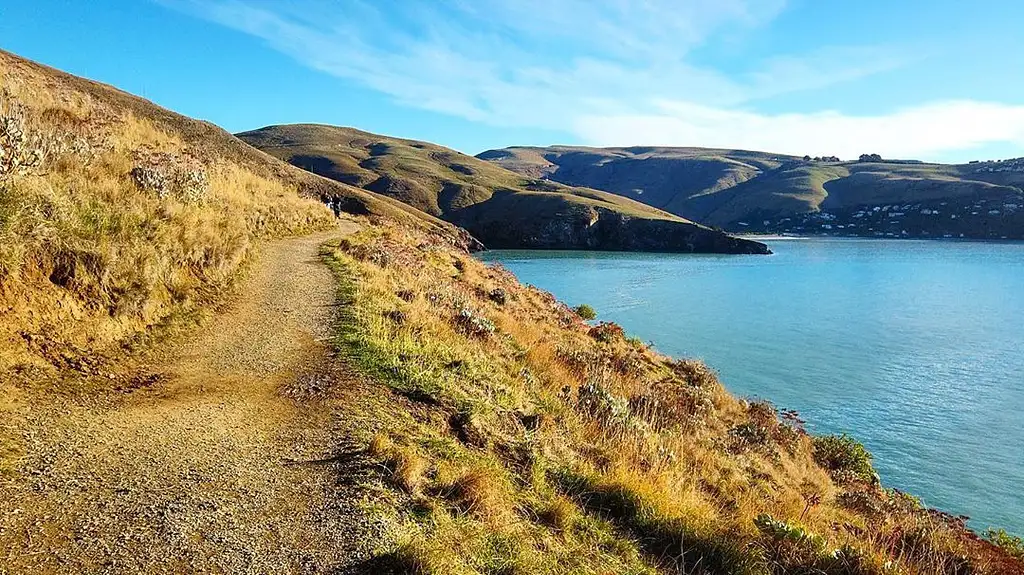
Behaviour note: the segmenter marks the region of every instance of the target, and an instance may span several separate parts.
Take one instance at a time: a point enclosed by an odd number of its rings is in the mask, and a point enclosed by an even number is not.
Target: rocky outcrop
[[[562,249],[686,253],[759,254],[771,254],[770,249],[763,243],[733,236],[696,224],[669,219],[638,218],[619,212],[598,207],[579,209],[572,208],[552,213],[551,217],[537,218],[511,225],[507,222],[465,219],[456,222],[482,241],[488,248],[499,249],[525,248],[530,249]]]
[[[616,247],[606,249],[653,252],[664,251],[692,253],[756,254],[765,255],[772,253],[766,244],[725,234],[703,226],[666,220],[636,219],[619,213],[609,212],[603,214],[596,224],[588,228],[596,230],[594,235],[601,244]]]

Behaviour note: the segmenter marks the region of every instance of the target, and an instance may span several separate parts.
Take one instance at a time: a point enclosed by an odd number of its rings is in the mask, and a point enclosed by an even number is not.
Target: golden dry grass
[[[188,314],[215,300],[231,283],[260,239],[304,233],[331,225],[333,217],[321,202],[300,197],[296,189],[184,143],[183,139],[134,114],[100,104],[87,95],[47,82],[46,77],[27,73],[16,76],[4,71],[2,87],[14,105],[24,106],[25,129],[47,145],[43,164],[0,185],[0,303],[7,310],[0,332],[0,371],[45,367],[80,368],[96,354],[111,351],[173,317]],[[174,197],[159,198],[152,190],[140,189],[130,174],[140,164],[156,164],[167,170],[185,169],[203,174],[208,185],[198,202]]]
[[[730,395],[702,363],[665,358],[611,326],[593,327],[547,293],[519,285],[507,270],[483,265],[421,232],[379,225],[345,240],[329,254],[354,306],[339,335],[339,344],[365,372],[385,382],[415,406],[418,424],[393,432],[387,444],[399,444],[429,465],[416,471],[420,512],[408,517],[405,540],[394,552],[413,572],[636,573],[654,571],[697,573],[985,573],[985,561],[970,558],[970,538],[957,522],[932,515],[898,493],[886,491],[868,479],[838,483],[814,458],[811,439],[796,422],[782,419],[769,404],[745,402]],[[377,445],[369,451],[386,462],[395,458]]]

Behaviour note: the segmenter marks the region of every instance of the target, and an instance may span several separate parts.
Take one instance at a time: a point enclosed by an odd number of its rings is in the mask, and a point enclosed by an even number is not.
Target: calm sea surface
[[[769,399],[781,407],[799,410],[812,432],[850,432],[868,445],[884,483],[918,495],[927,505],[972,517],[971,525],[980,530],[995,525],[1024,536],[1024,244],[836,239],[769,240],[774,256],[734,256],[532,251],[493,251],[482,254],[482,260],[501,262],[523,281],[549,291],[570,304],[591,303],[601,319],[619,322],[626,330],[674,356],[701,358],[718,371],[727,387],[739,395]]]

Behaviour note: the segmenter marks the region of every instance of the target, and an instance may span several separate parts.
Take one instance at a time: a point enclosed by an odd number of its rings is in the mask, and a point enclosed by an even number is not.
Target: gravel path
[[[141,375],[133,375],[131,389],[108,390],[103,398],[25,397],[0,413],[18,422],[26,456],[17,474],[0,475],[0,573],[316,573],[338,571],[357,562],[375,528],[362,517],[353,493],[345,493],[359,467],[338,457],[352,431],[338,401],[360,384],[329,356],[325,343],[335,305],[335,282],[329,270],[317,259],[317,247],[325,240],[353,232],[355,224],[344,224],[338,231],[268,244],[229,308]]]

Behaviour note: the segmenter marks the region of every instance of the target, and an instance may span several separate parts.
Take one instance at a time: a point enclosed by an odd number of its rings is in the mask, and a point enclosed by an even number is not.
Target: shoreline
[[[841,235],[797,235],[775,234],[732,234],[737,237],[748,239],[755,239],[763,241],[812,240],[828,239],[841,240],[893,241],[943,242],[960,243],[973,243],[1016,244],[1024,243],[1024,239],[1006,238],[928,237],[873,236]]]

